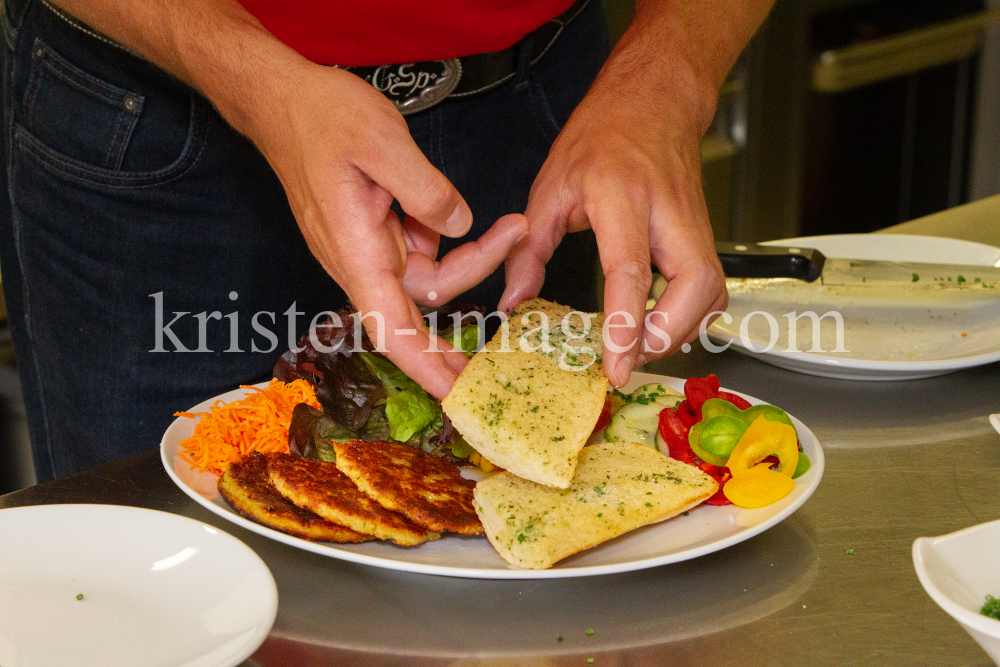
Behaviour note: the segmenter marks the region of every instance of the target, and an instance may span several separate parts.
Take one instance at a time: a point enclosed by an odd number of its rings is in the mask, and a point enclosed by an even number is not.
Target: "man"
[[[39,479],[59,476],[150,447],[176,409],[264,374],[273,359],[285,316],[291,342],[311,316],[347,296],[362,313],[379,312],[390,358],[437,397],[446,395],[465,359],[442,342],[433,353],[416,305],[437,305],[463,293],[507,310],[542,290],[546,265],[567,232],[593,229],[605,278],[605,312],[624,312],[611,332],[603,363],[610,383],[621,386],[638,363],[671,353],[695,337],[703,314],[724,308],[727,299],[700,187],[698,144],[714,113],[717,91],[731,65],[769,9],[771,1],[640,2],[632,25],[603,65],[603,18],[599,4],[561,0],[506,2],[376,3],[207,0],[9,0],[4,3],[5,148],[9,200],[4,202],[2,265]],[[404,119],[391,101],[345,67],[471,56],[496,49],[514,48],[515,71],[482,93],[443,102]],[[644,312],[652,258],[670,283],[648,319]],[[262,19],[300,50],[330,43],[332,59],[315,63],[265,29]],[[321,7],[346,28],[316,35]],[[515,17],[521,27],[499,44],[489,39]],[[505,280],[493,270],[506,259]],[[542,33],[553,18],[560,29]]]

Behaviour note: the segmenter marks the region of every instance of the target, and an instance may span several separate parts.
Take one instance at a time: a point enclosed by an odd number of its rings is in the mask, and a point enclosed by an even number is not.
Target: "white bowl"
[[[159,511],[108,505],[48,505],[0,509],[0,664],[4,667],[64,667],[230,667],[250,656],[266,637],[277,612],[277,591],[273,577],[264,562],[246,545],[219,529],[185,517]]]
[[[1000,520],[978,525],[938,537],[922,537],[915,540],[912,551],[914,565],[921,584],[933,600],[959,623],[981,646],[996,664],[1000,666],[1000,622],[979,613],[987,594],[1000,598]]]

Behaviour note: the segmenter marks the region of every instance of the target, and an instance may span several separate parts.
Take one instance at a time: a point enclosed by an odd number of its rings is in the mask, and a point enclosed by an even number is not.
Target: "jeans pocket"
[[[31,45],[23,92],[18,99],[12,138],[16,153],[34,161],[54,175],[80,184],[111,188],[139,188],[156,186],[179,177],[195,165],[205,146],[212,115],[209,103],[193,91],[184,87],[163,85],[163,75],[150,75],[139,67],[125,65],[114,71],[121,80],[114,84],[73,62],[44,39],[36,37]]]
[[[73,160],[111,170],[120,169],[133,131],[141,113],[145,99],[143,95],[110,84],[78,68],[39,38],[32,45],[30,76],[24,97],[21,118],[23,127],[37,140]]]

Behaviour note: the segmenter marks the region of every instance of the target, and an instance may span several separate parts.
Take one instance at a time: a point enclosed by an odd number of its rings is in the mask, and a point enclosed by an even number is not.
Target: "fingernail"
[[[455,209],[447,221],[445,226],[448,233],[454,236],[460,236],[465,234],[471,226],[472,222],[472,216],[471,211],[463,200]]]
[[[619,380],[619,386],[624,386],[627,382],[629,376],[632,370],[634,362],[631,357],[624,357],[615,365],[615,374]]]

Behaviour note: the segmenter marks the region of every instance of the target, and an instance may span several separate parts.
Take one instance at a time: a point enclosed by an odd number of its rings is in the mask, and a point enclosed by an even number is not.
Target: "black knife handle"
[[[771,246],[749,243],[729,242],[717,241],[715,245],[725,276],[729,278],[790,278],[812,282],[821,275],[825,257],[820,251],[812,248],[799,247]]]

